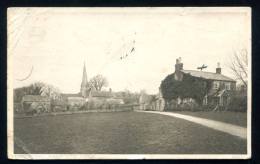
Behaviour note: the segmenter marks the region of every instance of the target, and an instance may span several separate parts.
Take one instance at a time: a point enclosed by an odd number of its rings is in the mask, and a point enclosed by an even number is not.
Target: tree
[[[244,49],[239,52],[234,52],[232,59],[229,65],[229,67],[232,72],[237,79],[238,80],[246,87],[247,87],[248,69],[248,51],[245,49]]]
[[[29,93],[27,94],[34,95],[41,95],[41,88],[46,85],[48,85],[41,82],[36,82],[34,83],[30,85],[29,84],[28,91]]]
[[[61,98],[60,90],[51,85],[40,82],[36,82],[36,83],[31,84],[28,86],[23,87],[14,89],[14,100],[15,102],[19,102],[21,101],[23,96],[26,95],[36,95],[47,96],[54,100]]]
[[[35,82],[35,83],[28,85],[30,86],[25,86],[23,87],[14,89],[14,100],[15,102],[19,102],[21,101],[23,96],[26,95],[41,95],[41,89],[45,84],[41,82]]]
[[[42,86],[42,87],[40,91],[42,93],[39,95],[44,96],[46,96],[52,99],[53,100],[60,100],[61,98],[61,93],[58,88],[55,87],[51,85],[46,85]]]
[[[102,91],[100,90],[104,87],[107,87],[108,86],[108,82],[106,78],[103,76],[99,74],[100,75],[97,75],[90,79],[89,84],[91,88],[93,88],[98,91]]]

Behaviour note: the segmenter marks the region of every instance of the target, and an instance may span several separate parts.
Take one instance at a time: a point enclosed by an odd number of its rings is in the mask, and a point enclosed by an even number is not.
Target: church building
[[[88,94],[90,90],[90,87],[88,82],[86,69],[85,62],[84,63],[83,70],[82,83],[81,81],[80,95],[85,98],[88,97]]]
[[[63,95],[66,99],[69,107],[70,109],[72,108],[76,110],[85,104],[90,103],[92,104],[94,108],[99,108],[99,106],[105,106],[108,104],[123,104],[123,100],[117,97],[113,94],[112,89],[111,89],[108,91],[97,91],[92,87],[91,86],[88,80],[87,75],[86,67],[85,62],[84,62],[82,79],[80,88],[80,92],[76,94],[63,94]]]

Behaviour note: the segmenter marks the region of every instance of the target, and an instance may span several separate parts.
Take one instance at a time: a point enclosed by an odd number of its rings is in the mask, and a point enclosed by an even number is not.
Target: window
[[[225,88],[226,90],[230,90],[231,86],[231,84],[229,83],[225,83]]]
[[[214,89],[219,89],[219,85],[220,85],[218,81],[214,81],[214,85],[213,83],[214,87]]]

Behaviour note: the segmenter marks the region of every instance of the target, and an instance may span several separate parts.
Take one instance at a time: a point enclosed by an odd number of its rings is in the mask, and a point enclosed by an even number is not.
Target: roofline
[[[208,80],[221,81],[231,82],[235,82],[236,84],[236,81],[234,80],[223,80],[211,79],[206,79]]]
[[[23,100],[20,102],[50,102],[50,100],[39,101],[37,100],[38,101],[32,100]]]
[[[98,96],[94,95],[94,96],[92,94],[92,97],[112,97],[114,96]]]
[[[233,82],[237,82],[236,81],[230,78],[230,79],[231,80],[222,80],[212,79],[208,79],[201,77],[199,77],[207,80],[223,81]],[[183,71],[195,71],[199,72],[201,71],[193,70],[182,70],[180,71],[186,74],[190,74],[191,73],[187,73]],[[217,74],[217,73],[210,72],[204,71],[202,71],[206,73]],[[228,77],[222,74],[219,74],[228,78],[230,77]],[[194,77],[196,77],[195,75]],[[174,71],[174,73],[175,73],[175,72]]]

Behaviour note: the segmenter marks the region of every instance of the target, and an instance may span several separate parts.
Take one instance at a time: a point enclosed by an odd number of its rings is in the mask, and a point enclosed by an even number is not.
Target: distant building
[[[67,105],[67,108],[70,110],[76,110],[82,106],[83,106],[86,101],[84,97],[81,96],[81,94],[62,94],[62,96]]]
[[[140,98],[139,96],[139,100],[140,110],[151,110],[152,109],[151,104],[152,100],[152,96],[144,93],[141,93]]]
[[[42,112],[46,112],[50,111],[51,107],[51,101],[49,97],[42,96],[38,95],[27,95],[23,96],[21,103],[22,107],[22,108],[25,112],[30,111],[37,110]]]
[[[92,89],[89,90],[91,91],[89,91],[87,96],[88,98],[93,100],[98,99],[109,99],[114,97],[113,93],[109,91],[96,91]]]
[[[165,101],[162,95],[161,90],[162,89],[159,89],[159,93],[156,95],[154,105],[155,106],[154,110],[159,111],[163,111],[165,106]]]
[[[77,109],[86,104],[90,102],[92,103],[94,107],[103,104],[122,104],[124,103],[122,99],[117,97],[112,91],[112,89],[111,89],[108,91],[97,91],[92,88],[91,87],[88,81],[87,77],[87,73],[85,64],[84,62],[83,71],[82,80],[80,88],[80,92],[75,94],[62,94],[63,98],[64,98],[67,100],[68,108],[71,109]]]
[[[165,104],[165,100],[164,100],[160,91],[159,92],[157,95],[150,95],[142,93],[139,98],[139,110],[148,110],[159,111],[163,111],[164,109]]]
[[[158,108],[156,102],[160,100],[159,99],[158,95],[150,95],[143,93],[142,92],[139,98],[139,110],[160,110],[156,108]]]

